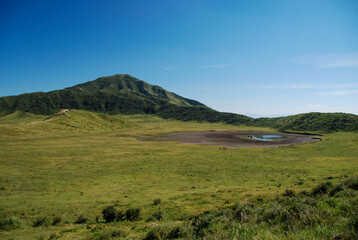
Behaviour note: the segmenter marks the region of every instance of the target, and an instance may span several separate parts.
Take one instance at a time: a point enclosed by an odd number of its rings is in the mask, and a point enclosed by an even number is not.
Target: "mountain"
[[[53,91],[45,93],[41,92],[32,93],[15,96],[0,97],[0,114],[5,115],[19,110],[36,114],[52,114],[62,109],[80,109],[113,114],[123,113],[127,114],[144,113],[155,113],[161,108],[166,105],[191,106],[206,106],[198,101],[185,98],[164,89],[158,86],[154,86],[126,74],[120,74],[112,76],[99,78],[95,80],[60,90]]]
[[[338,113],[308,113],[276,118],[263,118],[255,119],[239,114],[218,112],[197,101],[179,96],[160,87],[152,85],[126,74],[120,74],[111,76],[98,78],[98,79],[71,87],[46,93],[40,92],[4,97],[0,97],[0,116],[17,113],[8,117],[8,122],[15,116],[26,116],[28,119],[33,117],[27,114],[48,115],[54,114],[63,109],[77,109],[114,115],[119,113],[126,114],[155,114],[162,118],[186,121],[221,122],[229,124],[268,127],[282,131],[315,132],[358,131],[358,116],[352,114]],[[23,115],[21,112],[28,113]]]

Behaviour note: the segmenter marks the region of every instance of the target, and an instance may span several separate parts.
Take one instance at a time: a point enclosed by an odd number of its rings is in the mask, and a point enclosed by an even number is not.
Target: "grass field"
[[[343,189],[348,193],[335,196],[315,196],[316,208],[331,212],[322,221],[305,228],[301,227],[288,229],[271,221],[260,223],[254,215],[256,208],[267,208],[273,204],[278,204],[282,194],[297,198],[296,202],[313,196],[298,195],[301,191],[311,192],[315,186],[329,181],[333,187],[358,175],[358,133],[335,133],[324,135],[321,142],[274,148],[248,148],[228,149],[216,146],[190,145],[173,143],[137,141],[137,137],[150,136],[177,131],[267,130],[274,131],[269,129],[218,124],[173,121],[147,115],[120,115],[112,116],[76,110],[53,116],[40,116],[18,112],[0,118],[0,191],[1,239],[108,239],[115,238],[142,239],[178,238],[239,239],[330,239],[341,234],[354,234],[347,228],[352,220],[349,215],[357,201],[355,187]],[[136,219],[106,223],[101,212],[106,206],[114,206],[116,211],[140,208],[140,217]],[[252,208],[247,221],[241,218],[232,221],[218,213],[237,210],[237,203],[246,204]],[[215,216],[203,227],[199,228],[200,217],[207,219],[210,214]],[[169,235],[176,227],[181,234]],[[334,199],[334,203],[328,204],[326,199]],[[339,210],[346,205],[346,212]]]

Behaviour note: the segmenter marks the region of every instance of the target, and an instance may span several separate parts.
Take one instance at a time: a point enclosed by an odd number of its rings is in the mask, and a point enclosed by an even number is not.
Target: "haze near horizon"
[[[257,1],[129,1],[97,1],[75,2],[66,1],[0,1],[0,96],[5,96],[40,91],[49,91],[68,87],[104,76],[116,74],[128,74],[154,85],[158,85],[182,96],[197,100],[216,110],[237,113],[255,117],[288,115],[306,112],[344,112],[358,114],[358,2],[349,0],[335,1]]]

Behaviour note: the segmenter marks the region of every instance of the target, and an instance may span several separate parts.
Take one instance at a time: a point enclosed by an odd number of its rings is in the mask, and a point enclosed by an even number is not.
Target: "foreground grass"
[[[108,117],[82,111],[75,111],[65,118],[57,116],[48,117],[28,116],[26,121],[0,118],[0,215],[5,226],[0,233],[0,239],[56,239],[109,239],[113,237],[134,238],[146,238],[151,231],[153,236],[167,238],[172,230],[178,227],[176,235],[184,238],[233,239],[283,239],[318,239],[331,238],[338,234],[351,234],[345,231],[356,199],[355,190],[345,187],[349,194],[333,196],[325,195],[313,196],[299,195],[294,198],[311,212],[317,213],[306,204],[304,199],[313,198],[319,208],[329,212],[327,221],[319,220],[314,224],[304,228],[297,224],[287,227],[271,222],[283,220],[259,219],[259,210],[275,204],[279,206],[289,200],[274,200],[290,188],[296,195],[303,191],[311,192],[316,185],[329,181],[334,185],[354,177],[358,171],[358,133],[338,133],[325,135],[322,142],[287,147],[226,149],[221,147],[138,141],[136,137],[155,135],[175,131],[226,130],[268,130],[264,129],[215,124],[172,121],[141,115]],[[125,212],[130,209],[140,208],[140,220],[106,223],[101,212],[107,206],[113,206],[119,211]],[[246,220],[230,217],[236,210],[237,203],[253,204]],[[209,222],[200,234],[196,233],[195,216],[210,218]],[[346,206],[346,212],[336,213],[336,206]],[[333,203],[326,203],[326,198],[333,198]],[[228,211],[228,217],[224,217],[223,212]],[[212,217],[205,216],[207,210]],[[334,227],[328,227],[334,221]]]

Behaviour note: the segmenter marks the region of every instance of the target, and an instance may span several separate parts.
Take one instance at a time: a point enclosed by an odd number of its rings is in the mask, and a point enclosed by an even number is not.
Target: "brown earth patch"
[[[219,132],[209,131],[203,132],[184,132],[170,133],[166,135],[162,136],[150,137],[142,137],[138,140],[145,141],[174,142],[189,144],[212,145],[221,146],[231,148],[254,147],[270,147],[287,146],[304,143],[320,141],[321,139],[314,135],[295,134],[287,133],[276,133],[252,131],[240,132],[235,132],[223,131]],[[258,136],[261,135],[279,135],[284,136],[278,140],[268,141],[262,141],[248,138],[251,136]]]

